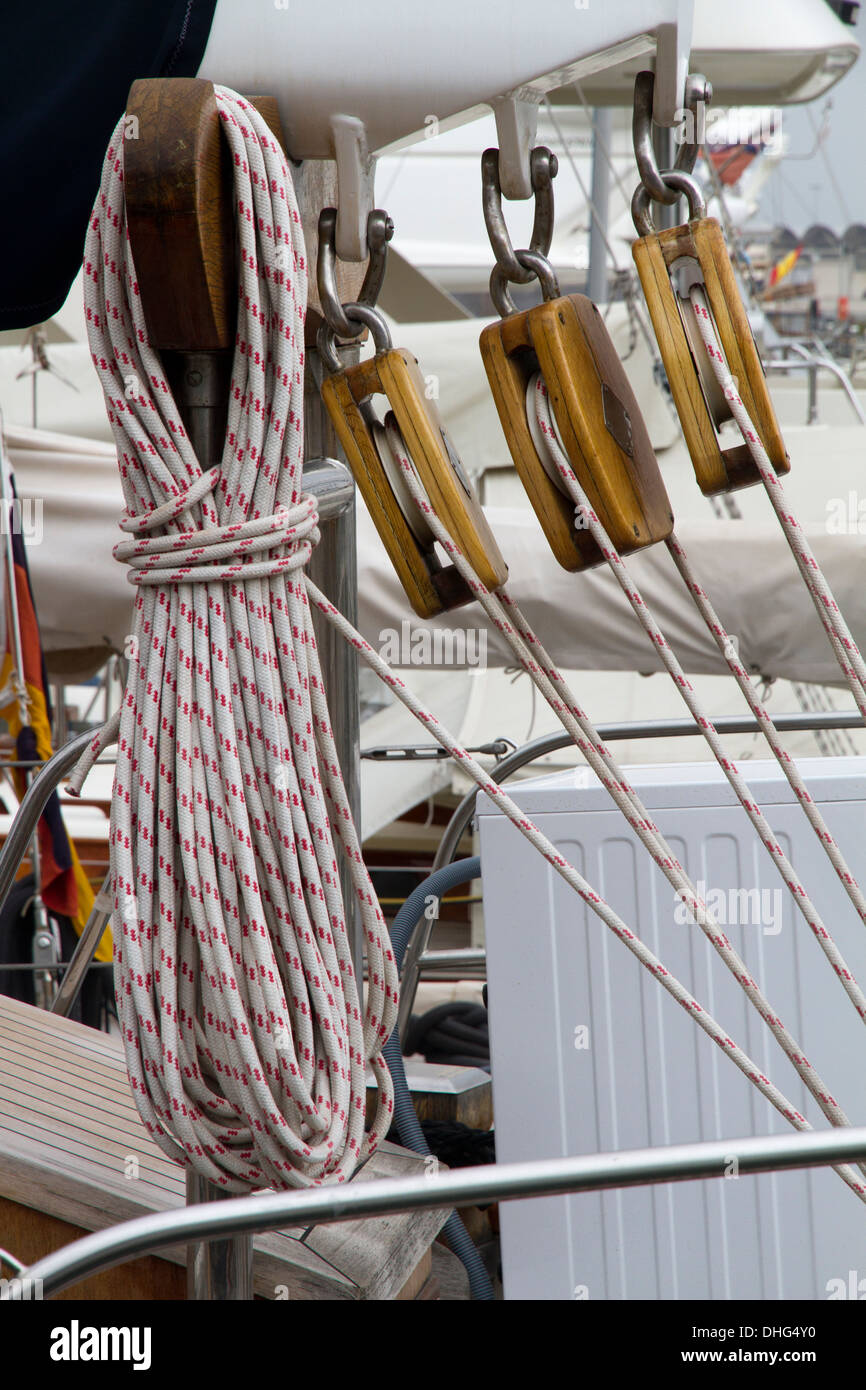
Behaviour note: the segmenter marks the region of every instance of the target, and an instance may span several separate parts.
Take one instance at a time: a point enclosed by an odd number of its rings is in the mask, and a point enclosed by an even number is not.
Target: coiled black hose
[[[427,1061],[490,1070],[488,1019],[486,1006],[476,1003],[458,1000],[446,1003],[432,1009],[419,1017],[413,1016],[410,1022],[406,1042],[406,1055],[421,1053]]]

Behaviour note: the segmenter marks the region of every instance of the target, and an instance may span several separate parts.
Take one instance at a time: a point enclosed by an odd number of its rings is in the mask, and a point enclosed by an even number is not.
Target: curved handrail
[[[21,1278],[0,1292],[0,1301],[20,1301],[36,1281],[44,1297],[130,1258],[179,1244],[290,1227],[314,1225],[402,1212],[600,1190],[653,1183],[725,1177],[734,1158],[740,1175],[866,1160],[866,1127],[716,1141],[566,1158],[474,1167],[448,1173],[401,1180],[387,1179],[284,1193],[258,1194],[143,1216],[78,1240],[22,1271]]]
[[[818,353],[797,342],[787,342],[782,345],[787,350],[797,354],[798,360],[791,362],[784,358],[780,359],[773,358],[765,360],[763,364],[765,371],[807,370],[817,370],[822,368],[830,372],[839,380],[861,424],[866,425],[866,414],[857,396],[851,379],[841,366],[823,353]]]
[[[13,819],[12,825],[0,852],[0,910],[4,904],[48,798],[62,780],[72,769],[97,735],[96,731],[84,731],[50,757],[30,784]]]

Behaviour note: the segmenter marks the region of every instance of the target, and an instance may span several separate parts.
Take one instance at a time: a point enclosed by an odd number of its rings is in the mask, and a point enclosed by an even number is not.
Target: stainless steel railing
[[[843,368],[822,349],[795,342],[783,342],[780,346],[783,353],[781,358],[765,358],[763,364],[765,373],[777,372],[786,373],[792,370],[807,371],[808,377],[807,425],[817,421],[817,377],[820,370],[829,372],[838,380],[861,424],[866,426],[866,415],[850,378]],[[796,354],[796,360],[792,360],[786,356],[788,352]]]
[[[866,1160],[866,1127],[851,1129],[708,1142],[557,1159],[468,1168],[445,1174],[398,1180],[378,1180],[290,1193],[259,1194],[144,1216],[82,1238],[30,1266],[0,1294],[0,1300],[19,1301],[34,1284],[46,1296],[132,1258],[182,1243],[202,1243],[283,1228],[333,1223],[410,1211],[594,1191],[654,1183],[730,1177],[734,1159],[738,1176]]]
[[[28,788],[0,854],[0,909],[6,899],[47,798],[73,767],[93,737],[93,732],[81,733],[48,761]],[[460,965],[467,978],[482,973],[486,954],[480,949],[442,953],[428,950],[433,923],[422,917],[407,948],[401,982],[400,1032],[404,1036],[421,975],[437,976]],[[54,1002],[53,1010],[66,1016],[74,1003],[102,935],[105,919],[93,913],[78,943]],[[666,719],[631,723],[625,722],[599,726],[604,741],[674,737],[698,736],[700,732],[692,719]],[[489,774],[499,784],[536,759],[570,746],[574,740],[563,730],[540,737],[500,759]],[[780,731],[812,731],[828,728],[861,728],[864,721],[857,711],[778,715],[774,723]],[[440,841],[431,871],[451,862],[473,814],[477,792],[473,787],[456,807]],[[758,724],[752,717],[715,718],[714,725],[721,734],[759,732]]]
[[[306,1192],[223,1199],[172,1212],[150,1215],[83,1238],[25,1270],[0,1295],[14,1301],[38,1279],[43,1293],[50,1294],[132,1257],[189,1240],[198,1249],[209,1241],[227,1242],[256,1232],[306,1224],[320,1224],[413,1210],[595,1190],[648,1183],[722,1177],[735,1157],[741,1174],[866,1160],[866,1127],[806,1134],[715,1142],[537,1162],[472,1168],[442,1176],[399,1181],[378,1181]],[[8,891],[47,798],[74,765],[93,736],[85,732],[65,746],[44,767],[28,789],[0,855],[0,906]],[[662,720],[602,726],[599,733],[606,740],[697,735],[699,731],[692,720]],[[560,732],[537,739],[499,761],[491,774],[499,783],[536,758],[572,744],[569,734]],[[797,730],[863,726],[857,711],[779,716],[775,722],[778,729]],[[476,793],[473,789],[457,807],[440,844],[434,867],[450,862],[473,813]],[[83,977],[101,934],[93,926],[81,938],[69,968],[76,985]],[[415,952],[413,975],[401,988],[413,998],[422,961],[435,964],[437,953],[426,953],[427,942]],[[754,732],[759,725],[749,718],[724,718],[714,721],[720,733]]]

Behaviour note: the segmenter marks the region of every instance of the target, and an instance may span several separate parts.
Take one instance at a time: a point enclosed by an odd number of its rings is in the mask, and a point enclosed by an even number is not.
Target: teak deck
[[[182,1207],[185,1202],[184,1174],[149,1140],[130,1096],[120,1040],[0,995],[0,1245],[28,1263],[82,1235],[148,1213]],[[430,1271],[430,1248],[448,1213],[430,1211],[264,1234],[255,1238],[255,1293],[262,1298],[377,1300],[418,1297]],[[184,1299],[186,1250],[181,1246],[133,1262],[69,1289],[59,1297]],[[386,1143],[355,1180],[413,1175],[424,1171],[422,1159]]]

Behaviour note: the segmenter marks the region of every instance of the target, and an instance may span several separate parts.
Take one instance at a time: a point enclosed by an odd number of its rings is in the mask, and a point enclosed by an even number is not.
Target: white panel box
[[[794,1131],[484,795],[478,807],[484,893],[497,1160],[504,1162]],[[501,1204],[504,1293],[510,1299],[823,1299],[866,1284],[866,1208],[830,1168],[664,1185]],[[854,1124],[866,1124],[866,1030],[718,767],[704,763],[632,767],[626,773],[691,877],[705,884],[705,898],[774,1007]],[[519,784],[512,797],[817,1129],[829,1126],[769,1031],[594,776],[581,769]],[[775,762],[748,762],[743,768],[773,827],[857,980],[866,987],[866,931]],[[855,875],[866,883],[866,758],[801,760],[801,772]]]

